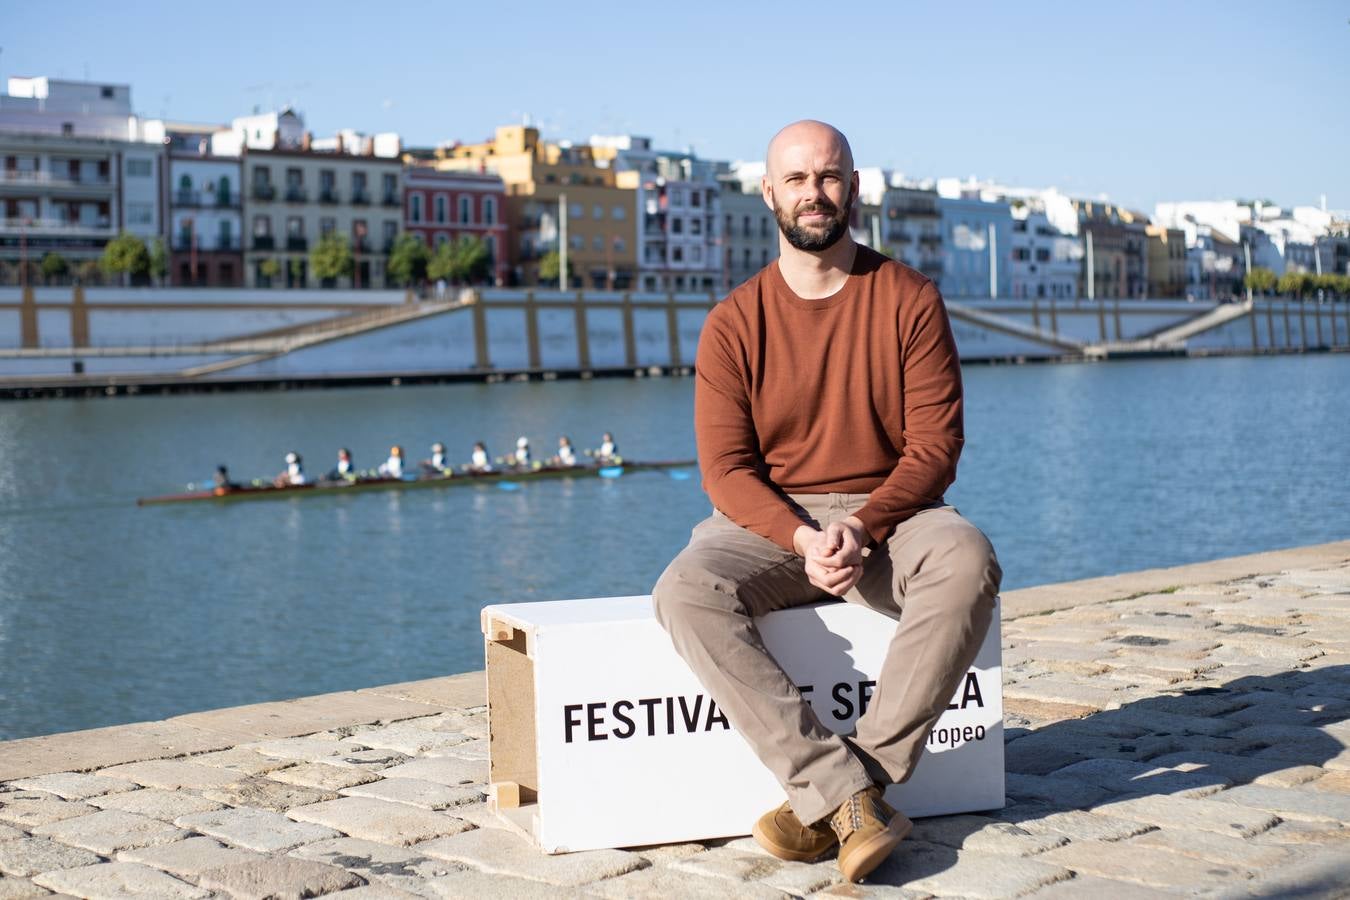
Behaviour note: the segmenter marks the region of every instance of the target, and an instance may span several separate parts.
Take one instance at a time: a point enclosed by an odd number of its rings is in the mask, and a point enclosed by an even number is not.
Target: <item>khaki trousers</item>
[[[827,729],[763,644],[754,617],[776,610],[833,598],[806,581],[803,559],[717,513],[694,527],[689,544],[667,568],[652,591],[656,617],[671,636],[675,647],[734,726],[782,785],[799,820],[809,824],[825,818],[854,793],[872,784],[902,783],[911,775],[929,734],[974,659],[989,626],[1002,573],[988,539],[952,507],[941,505],[924,510],[897,526],[888,540],[864,557],[864,575],[843,600],[868,606],[898,621],[866,712],[858,719],[854,736],[841,737]],[[867,494],[798,494],[791,497],[822,528],[857,511],[866,503]]]

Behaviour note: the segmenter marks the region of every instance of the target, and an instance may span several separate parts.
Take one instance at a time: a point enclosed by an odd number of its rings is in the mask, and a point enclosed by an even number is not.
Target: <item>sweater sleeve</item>
[[[747,362],[738,337],[725,325],[724,316],[709,315],[701,335],[696,360],[695,399],[695,434],[704,487],[715,507],[737,524],[795,553],[792,539],[797,528],[804,523],[784,495],[767,480],[751,411],[747,383]]]
[[[866,505],[856,513],[874,542],[884,541],[892,528],[924,508],[938,502],[955,479],[957,463],[964,440],[961,378],[959,358],[942,298],[932,282],[926,282],[913,301],[912,314],[901,322],[903,381],[903,445],[898,462],[884,482],[873,491]]]

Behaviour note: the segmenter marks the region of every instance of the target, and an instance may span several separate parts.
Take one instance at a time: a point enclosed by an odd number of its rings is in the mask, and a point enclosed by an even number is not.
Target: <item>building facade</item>
[[[1012,218],[1009,204],[1005,202],[987,201],[975,196],[941,197],[937,199],[943,246],[943,270],[938,282],[945,296],[955,299],[970,298],[1007,297],[1011,294],[1011,266],[1006,262],[1010,259]]]
[[[1148,290],[1148,218],[1140,213],[1103,201],[1073,200],[1085,246],[1085,262],[1081,281],[1081,295],[1104,299],[1144,298]],[[1093,288],[1089,292],[1087,284],[1087,267],[1090,259],[1092,267]]]
[[[494,172],[505,184],[508,243],[509,281],[514,284],[535,285],[549,281],[539,271],[546,255],[560,250],[563,204],[567,211],[567,288],[630,290],[636,288],[640,237],[636,180],[619,186],[614,166],[599,166],[592,147],[542,141],[537,128],[521,125],[499,126],[492,140],[477,144],[457,145],[437,150],[435,168],[444,171]]]
[[[170,283],[182,286],[236,287],[244,284],[242,193],[242,167],[239,159],[171,152],[169,159]]]
[[[932,189],[909,186],[893,186],[885,189],[880,195],[880,249],[888,255],[920,271],[934,281],[944,293],[950,293],[948,283],[955,284],[951,259],[946,251],[946,233],[939,195]]]
[[[487,246],[492,262],[492,281],[500,286],[509,280],[510,266],[508,259],[509,238],[505,217],[506,196],[504,183],[498,176],[484,173],[439,171],[429,165],[406,167],[403,180],[403,230],[418,237],[433,251],[442,244],[466,237],[479,238]]]
[[[752,193],[743,191],[740,179],[728,178],[722,181],[721,199],[723,218],[723,292],[728,291],[745,282],[779,256],[779,230],[772,211],[768,208],[758,188]]]
[[[297,149],[244,150],[241,160],[244,191],[244,225],[248,234],[244,252],[245,284],[250,287],[308,287],[335,286],[359,289],[391,287],[386,266],[390,249],[399,232],[403,209],[402,166],[401,159],[308,150],[303,145]],[[309,254],[322,238],[331,233],[347,241],[353,256],[353,275],[325,285],[312,275]]]
[[[1082,263],[1082,245],[1075,236],[1063,233],[1051,223],[1047,215],[1024,202],[1013,204],[1011,209],[1010,296],[1017,299],[1048,299],[1066,300],[1076,297],[1078,279]]]
[[[1180,298],[1186,296],[1189,281],[1185,235],[1183,230],[1150,224],[1146,229],[1148,256],[1147,262],[1148,282],[1147,296],[1155,298]]]

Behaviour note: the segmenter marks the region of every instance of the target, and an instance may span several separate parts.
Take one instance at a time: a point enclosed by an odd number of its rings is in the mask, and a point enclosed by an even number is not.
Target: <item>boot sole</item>
[[[858,883],[880,865],[911,831],[913,826],[911,821],[898,815],[890,824],[888,830],[878,834],[850,854],[846,868],[841,859],[840,871],[849,883]]]
[[[837,847],[837,841],[814,853],[797,850],[783,846],[770,839],[761,828],[757,821],[752,830],[752,835],[758,844],[766,851],[775,857],[786,861],[809,862],[817,860]]]

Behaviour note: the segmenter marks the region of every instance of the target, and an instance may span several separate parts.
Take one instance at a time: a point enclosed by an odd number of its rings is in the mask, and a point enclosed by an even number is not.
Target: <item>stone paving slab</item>
[[[137,783],[125,779],[82,773],[71,773],[58,773],[13,781],[12,786],[26,790],[33,790],[54,794],[66,800],[83,800],[111,793],[133,790],[139,787]]]
[[[176,820],[178,825],[244,848],[262,853],[284,851],[304,844],[335,837],[339,834],[331,828],[311,823],[296,822],[277,812],[241,807],[189,815]]]
[[[222,804],[185,791],[173,791],[155,788],[145,788],[140,790],[91,798],[89,802],[101,809],[127,812],[170,822],[181,816],[222,808]]]
[[[51,892],[33,883],[30,879],[0,875],[0,900],[27,900],[31,898],[45,896],[52,896]]]
[[[277,900],[313,897],[364,885],[366,880],[342,868],[312,861],[287,857],[264,857],[255,860],[209,869],[201,873],[198,883],[201,887],[226,894],[238,900]]]
[[[421,809],[402,804],[361,797],[345,797],[340,799],[292,809],[287,814],[298,822],[308,822],[334,829],[347,835],[399,846],[403,846],[439,837],[457,834],[471,827],[468,823],[446,814]]]
[[[262,854],[232,847],[228,847],[209,837],[193,837],[182,841],[150,847],[119,851],[116,857],[120,861],[137,863],[166,871],[172,875],[194,881],[206,870],[247,862],[260,858]]]
[[[541,853],[525,840],[510,832],[493,829],[475,829],[455,835],[419,844],[417,850],[433,857],[461,863],[485,871],[567,886],[573,886],[612,877],[645,867],[649,864],[637,854],[619,850],[596,850],[550,856]]]
[[[85,816],[67,819],[34,828],[31,832],[36,836],[51,837],[64,843],[107,856],[119,850],[172,842],[185,837],[186,833],[173,825],[148,817],[116,810],[104,810]]]
[[[39,837],[31,837],[0,842],[0,872],[13,876],[32,876],[44,872],[90,865],[100,861],[100,857],[92,852]]]
[[[168,900],[192,900],[211,896],[210,892],[192,885],[152,868],[133,863],[115,862],[45,873],[34,878],[34,882],[57,893],[94,900],[129,897],[153,897]]]

